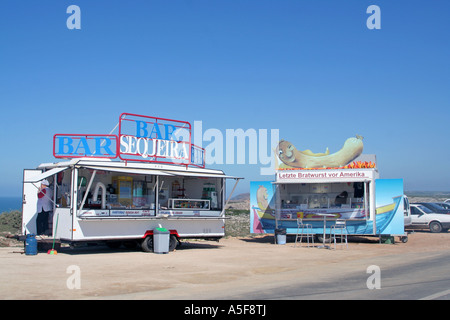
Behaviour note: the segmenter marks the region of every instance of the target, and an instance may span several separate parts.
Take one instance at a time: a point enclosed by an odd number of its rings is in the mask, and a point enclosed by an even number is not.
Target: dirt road
[[[437,255],[450,249],[450,233],[433,234],[426,232],[418,232],[410,235],[408,243],[379,244],[377,238],[359,238],[357,242],[351,242],[348,249],[328,250],[313,248],[295,247],[291,241],[284,245],[275,245],[271,236],[252,238],[231,238],[223,239],[219,242],[201,241],[187,241],[175,251],[168,254],[157,254],[123,249],[113,250],[102,247],[79,248],[74,250],[63,248],[55,255],[40,253],[34,257],[19,253],[24,248],[18,247],[0,248],[0,299],[219,299],[233,293],[238,294],[258,290],[268,290],[272,287],[290,283],[294,278],[297,282],[324,281],[337,274],[345,275],[354,272],[366,273],[368,265],[395,266]]]

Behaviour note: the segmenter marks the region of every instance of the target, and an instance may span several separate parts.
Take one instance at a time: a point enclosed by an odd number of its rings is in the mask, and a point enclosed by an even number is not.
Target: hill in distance
[[[250,198],[250,193],[242,193],[240,194],[239,194],[230,199],[230,200],[237,201],[242,201],[249,200]]]

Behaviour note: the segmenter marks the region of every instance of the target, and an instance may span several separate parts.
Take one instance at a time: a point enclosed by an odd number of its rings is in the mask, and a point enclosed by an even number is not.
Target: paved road
[[[337,275],[333,278],[323,281],[307,283],[299,283],[272,288],[266,291],[257,291],[240,296],[236,295],[226,297],[225,299],[278,299],[287,300],[292,299],[299,300],[336,299],[393,300],[407,299],[412,300],[450,300],[450,253],[444,253],[436,257],[432,257],[423,261],[415,262],[400,266],[389,267],[380,267],[380,289],[368,289],[367,284],[368,278],[375,273],[360,272],[351,276],[341,277]],[[377,283],[371,280],[370,284]]]
[[[81,251],[62,250],[56,255],[39,254],[35,256],[27,256],[16,253],[24,248],[0,248],[0,299],[141,299],[164,300],[219,300],[223,299],[248,300],[276,299],[280,300],[325,299],[450,299],[450,276],[448,272],[450,265],[450,233],[435,234],[421,233],[412,235],[407,244],[385,245],[370,241],[351,242],[348,249],[329,250],[296,247],[291,243],[281,246],[272,244],[272,238],[265,237],[241,239],[234,238],[224,239],[220,243],[204,241],[187,242],[178,251],[165,255],[159,255],[124,249],[114,251],[92,247]],[[366,283],[371,274],[367,274],[367,268],[373,265],[380,266],[381,289],[368,290]],[[75,278],[80,280],[80,288],[73,289],[67,281]],[[77,267],[80,272],[73,272],[73,267]]]

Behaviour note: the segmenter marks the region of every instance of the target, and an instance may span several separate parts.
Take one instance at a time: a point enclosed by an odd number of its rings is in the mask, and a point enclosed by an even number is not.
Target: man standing
[[[36,222],[37,226],[37,234],[40,235],[45,234],[49,228],[49,216],[53,209],[52,196],[52,190],[49,186],[49,182],[45,178],[41,183],[38,193],[37,210],[38,214]]]

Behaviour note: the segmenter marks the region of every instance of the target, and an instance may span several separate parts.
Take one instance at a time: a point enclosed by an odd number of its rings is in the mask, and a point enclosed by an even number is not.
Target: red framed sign
[[[205,150],[191,143],[191,126],[189,122],[127,113],[121,113],[119,120],[119,135],[71,134],[56,134],[53,139],[53,153],[56,158],[69,158],[92,157],[113,159],[118,157],[125,161],[135,161],[185,165],[191,165],[204,168],[205,164],[204,154]]]
[[[191,165],[192,165],[203,168],[205,167],[205,149],[200,147],[193,144],[191,144],[191,160],[190,158]]]
[[[191,162],[191,126],[189,122],[124,113],[120,116],[119,123],[119,159],[126,160],[178,164],[184,164],[189,165]]]
[[[112,159],[117,157],[117,149],[118,145],[117,142],[118,140],[116,135],[81,134],[55,134],[53,138],[53,154],[55,158],[77,158],[86,157],[107,158]]]

